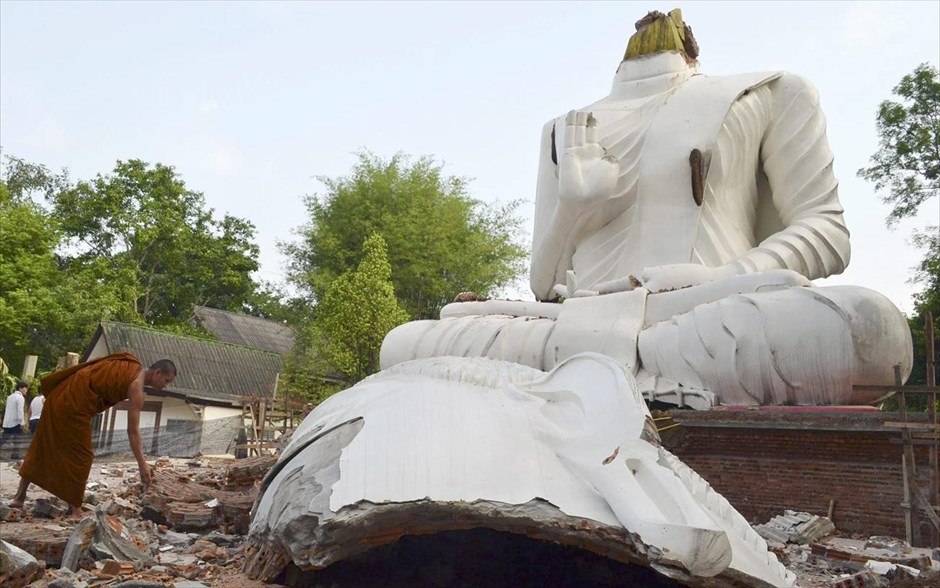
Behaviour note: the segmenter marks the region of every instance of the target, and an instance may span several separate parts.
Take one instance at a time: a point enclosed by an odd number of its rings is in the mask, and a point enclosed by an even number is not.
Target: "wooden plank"
[[[916,465],[910,429],[905,427],[900,430],[904,441],[903,452],[906,465],[906,473],[905,480],[912,493],[917,489],[916,473]],[[903,421],[907,423],[906,391],[902,385],[901,367],[898,363],[894,368],[895,382],[899,390],[899,413]],[[922,547],[921,534],[917,510],[912,508],[908,511],[911,519],[911,546]],[[905,496],[906,503],[910,503],[910,493]]]
[[[890,428],[894,428],[923,431],[935,431],[940,430],[940,428],[931,423],[900,422],[899,422],[890,421],[883,423],[883,426]]]
[[[926,513],[930,521],[933,525],[935,529],[940,530],[940,517],[934,512],[934,508],[930,503],[922,491],[918,488],[914,488],[914,494],[923,511]]]
[[[853,390],[858,391],[889,392],[899,392],[903,390],[905,393],[922,394],[933,394],[940,393],[940,386],[932,385],[901,385],[854,385]]]
[[[936,386],[935,341],[933,315],[928,310],[925,314],[926,385],[931,386]],[[931,477],[930,498],[935,504],[940,504],[940,465],[938,465],[938,446],[931,446],[929,456]],[[937,394],[933,393],[928,400],[929,404],[928,415],[930,422],[936,426],[938,422],[936,406],[937,402]],[[933,545],[940,544],[940,526],[936,525],[935,531],[931,539]]]
[[[908,440],[893,438],[889,440],[893,444],[898,444],[926,446],[930,446],[935,447],[940,446],[940,440],[932,439],[912,439]]]
[[[910,498],[910,489],[908,481],[908,471],[906,459],[906,455],[902,455],[902,472],[903,502],[901,506],[904,511],[905,523],[905,537],[908,544],[912,544],[913,540],[912,533],[912,516]]]

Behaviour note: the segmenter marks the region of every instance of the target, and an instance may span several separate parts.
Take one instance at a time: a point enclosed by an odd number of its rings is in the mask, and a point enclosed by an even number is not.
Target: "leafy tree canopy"
[[[227,215],[220,221],[215,220],[201,193],[189,189],[172,167],[159,164],[152,166],[139,160],[117,161],[114,172],[57,192],[49,198],[62,228],[76,254],[72,262],[82,266],[102,265],[113,276],[118,276],[129,286],[126,293],[132,309],[145,323],[159,325],[188,321],[195,304],[228,310],[240,310],[256,288],[251,274],[258,269],[258,247],[253,243],[254,227],[249,221]]]
[[[906,217],[914,216],[922,203],[940,194],[940,80],[937,68],[923,62],[911,74],[905,75],[893,91],[902,101],[885,100],[880,104],[877,116],[877,128],[880,139],[880,148],[871,158],[871,166],[858,171],[859,176],[874,183],[878,190],[888,190],[882,200],[893,206],[887,220],[889,226]]]
[[[902,219],[916,215],[919,206],[931,198],[940,195],[940,78],[936,67],[924,62],[916,67],[912,73],[904,76],[893,92],[901,101],[884,100],[880,105],[877,117],[877,128],[880,139],[879,149],[871,158],[871,166],[859,170],[858,175],[874,183],[877,189],[889,192],[882,199],[893,207],[887,218],[888,227]],[[914,362],[909,384],[922,384],[926,382],[925,321],[928,313],[932,313],[934,319],[940,321],[940,227],[931,226],[922,231],[915,231],[912,242],[926,254],[915,270],[910,282],[924,285],[924,290],[914,295],[915,315],[909,318],[913,342]],[[926,396],[915,401],[918,408],[926,407]]]
[[[523,274],[527,250],[520,242],[522,220],[515,214],[520,202],[516,201],[499,207],[487,205],[468,196],[466,179],[444,175],[441,166],[426,156],[413,162],[401,153],[387,160],[363,151],[349,175],[335,178],[320,177],[327,189],[325,194],[306,197],[305,201],[310,218],[309,223],[299,229],[300,242],[280,245],[290,261],[290,279],[313,301],[322,301],[333,281],[362,260],[361,244],[373,233],[379,233],[387,244],[392,283],[399,300],[412,318],[436,318],[441,308],[462,291],[471,290],[488,297]]]
[[[363,256],[356,270],[344,273],[333,281],[319,306],[313,327],[324,339],[320,349],[325,359],[352,384],[379,370],[379,353],[383,339],[390,330],[408,320],[408,313],[399,306],[391,279],[391,267],[388,261],[384,239],[377,232],[367,239],[362,248]]]
[[[7,156],[0,185],[0,318],[0,354],[15,370],[28,354],[40,355],[40,366],[53,367],[56,357],[68,351],[82,351],[101,319],[155,325],[177,332],[194,332],[186,323],[196,303],[228,310],[241,310],[256,293],[251,274],[257,267],[257,247],[252,243],[254,228],[248,221],[228,216],[220,221],[214,220],[201,195],[188,189],[170,166],[151,166],[139,161],[118,162],[113,173],[88,182],[70,183],[67,173],[54,174],[43,166]]]

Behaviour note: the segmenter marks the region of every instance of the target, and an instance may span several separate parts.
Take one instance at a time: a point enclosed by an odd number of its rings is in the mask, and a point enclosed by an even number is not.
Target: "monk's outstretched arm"
[[[139,467],[141,481],[145,486],[149,486],[151,482],[151,472],[150,467],[145,460],[142,448],[142,438],[139,427],[141,414],[144,404],[143,373],[129,387],[128,396],[129,406],[127,418],[127,432],[129,443],[136,459]]]

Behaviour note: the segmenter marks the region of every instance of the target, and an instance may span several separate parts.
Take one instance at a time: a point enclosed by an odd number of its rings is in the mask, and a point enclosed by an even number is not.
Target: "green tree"
[[[333,281],[319,305],[315,319],[310,327],[314,335],[320,337],[319,351],[322,357],[351,384],[379,370],[379,353],[383,339],[390,330],[408,320],[408,313],[399,306],[391,279],[392,271],[387,257],[385,240],[378,234],[373,234],[364,242],[362,260],[354,271],[346,272]]]
[[[892,92],[900,98],[901,102],[886,100],[880,104],[877,116],[877,128],[880,140],[879,150],[871,157],[871,166],[858,171],[859,176],[874,183],[879,191],[887,191],[882,200],[893,206],[887,220],[889,226],[906,217],[914,216],[922,203],[940,193],[940,80],[937,68],[923,62],[912,73],[904,76]]]
[[[924,63],[917,66],[911,74],[905,75],[893,91],[901,102],[886,100],[880,104],[877,116],[877,128],[880,140],[879,149],[871,158],[871,166],[858,171],[859,176],[872,182],[879,191],[888,193],[882,197],[884,202],[893,206],[885,222],[890,228],[902,219],[915,216],[921,204],[940,194],[940,78],[936,67]],[[915,231],[912,242],[926,253],[916,270],[910,282],[924,285],[924,290],[914,295],[915,314],[908,319],[914,346],[914,364],[909,383],[919,384],[926,383],[925,316],[930,311],[936,320],[940,320],[940,226],[930,226],[924,231]],[[926,397],[921,397],[915,403],[920,409],[926,406]]]
[[[67,351],[82,351],[98,320],[118,314],[120,286],[113,281],[99,279],[93,266],[78,272],[70,270],[69,265],[57,252],[61,245],[62,237],[55,215],[51,215],[33,199],[38,195],[51,195],[68,185],[66,174],[54,174],[41,166],[8,156],[0,186],[0,273],[0,354],[14,367],[20,365],[27,354],[39,355],[42,368],[54,365],[56,357]]]
[[[309,196],[304,200],[311,220],[299,230],[301,241],[280,246],[289,259],[289,278],[314,302],[323,299],[334,280],[362,260],[361,244],[372,233],[379,233],[387,244],[393,284],[399,300],[413,318],[437,318],[440,309],[462,291],[471,290],[485,297],[511,283],[523,273],[527,250],[520,242],[522,221],[516,214],[518,201],[499,207],[487,205],[468,196],[466,179],[443,175],[442,167],[426,156],[412,163],[406,155],[398,154],[387,161],[364,151],[348,176],[318,178],[327,187],[326,194]]]
[[[152,166],[139,160],[118,161],[111,175],[98,175],[93,181],[80,181],[73,187],[56,192],[49,198],[72,250],[78,252],[70,261],[72,267],[101,272],[124,285],[124,294],[134,313],[147,324],[162,325],[185,322],[191,318],[193,306],[197,304],[228,310],[240,310],[256,289],[251,274],[258,269],[258,247],[253,243],[254,227],[249,221],[227,215],[220,221],[215,220],[201,193],[189,189],[172,167],[159,164]]]
[[[934,322],[935,354],[940,354],[940,346],[936,345],[937,336],[940,332],[940,227],[933,226],[924,231],[916,231],[912,240],[916,246],[925,251],[925,255],[915,270],[911,282],[922,285],[924,289],[914,295],[914,306],[915,312],[908,320],[912,335],[914,358],[914,364],[908,384],[926,384],[926,320],[927,314],[931,312]]]

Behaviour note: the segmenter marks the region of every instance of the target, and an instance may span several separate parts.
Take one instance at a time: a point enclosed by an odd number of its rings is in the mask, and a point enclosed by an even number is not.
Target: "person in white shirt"
[[[16,390],[6,399],[6,406],[2,423],[2,441],[11,441],[24,432],[24,427],[26,423],[25,414],[25,393],[29,386],[24,382],[20,380],[17,384]],[[16,448],[14,447],[14,454],[9,457],[15,459],[19,457],[16,453]]]
[[[2,426],[4,435],[14,435],[20,433],[24,424],[26,424],[25,415],[25,393],[28,387],[25,382],[21,381],[17,383],[17,388],[7,399],[5,412]]]
[[[35,398],[31,401],[30,405],[29,428],[30,434],[33,434],[38,426],[45,399],[42,390],[40,390]]]

